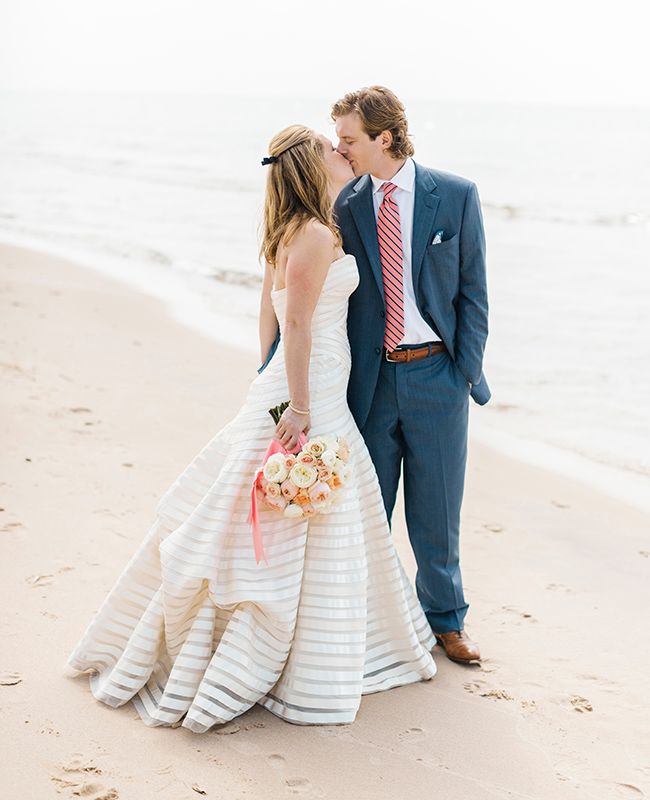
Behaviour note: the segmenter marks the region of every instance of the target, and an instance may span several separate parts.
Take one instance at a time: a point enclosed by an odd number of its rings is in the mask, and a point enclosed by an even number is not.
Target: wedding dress
[[[355,257],[349,254],[331,263],[313,317],[309,381],[312,425],[309,436],[333,434],[348,440],[353,476],[340,490],[339,501],[329,513],[296,520],[272,510],[260,510],[260,523],[268,564],[256,562],[248,516],[253,478],[276,428],[268,410],[289,398],[282,341],[265,370],[254,378],[240,412],[207,443],[160,499],[152,527],[120,575],[68,659],[64,672],[71,677],[88,672],[93,697],[115,708],[131,701],[146,725],[180,725],[198,734],[238,716],[257,703],[288,722],[299,724],[340,724],[354,721],[362,695],[432,678],[437,670],[430,651],[436,641],[394,547],[375,469],[345,399],[351,361],[346,321],[349,296],[360,282]],[[273,290],[272,301],[283,332],[287,291]]]

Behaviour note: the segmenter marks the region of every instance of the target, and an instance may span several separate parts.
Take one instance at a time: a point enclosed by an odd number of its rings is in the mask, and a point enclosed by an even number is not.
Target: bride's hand
[[[286,450],[292,451],[297,445],[300,433],[307,434],[311,427],[310,415],[298,414],[287,407],[281,417],[276,427],[275,436]]]

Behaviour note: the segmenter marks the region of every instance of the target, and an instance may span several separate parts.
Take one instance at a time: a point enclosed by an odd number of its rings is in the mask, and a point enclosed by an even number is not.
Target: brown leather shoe
[[[439,633],[434,633],[436,640],[443,648],[448,658],[456,663],[469,664],[475,662],[480,662],[480,653],[478,645],[471,640],[467,635],[464,630]]]

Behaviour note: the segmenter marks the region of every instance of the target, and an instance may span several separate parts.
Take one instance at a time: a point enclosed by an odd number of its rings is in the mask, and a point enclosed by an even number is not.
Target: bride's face
[[[323,150],[325,165],[330,179],[330,183],[334,186],[342,186],[354,177],[354,173],[349,163],[334,147],[332,142],[324,135],[318,133],[318,138],[323,146]]]

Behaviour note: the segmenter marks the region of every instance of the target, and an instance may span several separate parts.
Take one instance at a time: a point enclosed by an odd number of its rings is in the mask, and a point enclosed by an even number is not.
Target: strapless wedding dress
[[[111,590],[68,659],[64,672],[72,677],[88,671],[93,697],[115,708],[131,701],[146,725],[179,725],[199,733],[236,717],[257,703],[289,722],[300,724],[340,724],[354,721],[362,695],[433,678],[436,667],[430,651],[436,641],[394,547],[375,470],[345,398],[351,362],[346,322],[348,299],[360,281],[354,256],[346,255],[331,264],[313,316],[309,381],[312,425],[309,435],[342,435],[349,441],[354,477],[341,489],[340,501],[329,513],[296,520],[270,510],[259,511],[267,563],[256,563],[248,518],[252,479],[276,427],[267,410],[289,398],[282,340],[267,368],[253,380],[240,412],[205,445],[159,500],[153,525]],[[286,291],[272,291],[272,300],[282,332],[286,307]]]

